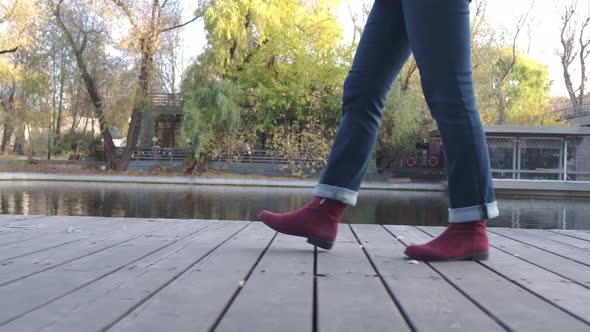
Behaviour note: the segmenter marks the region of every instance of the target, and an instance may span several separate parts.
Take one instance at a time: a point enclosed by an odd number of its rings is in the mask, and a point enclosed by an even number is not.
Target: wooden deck
[[[400,226],[342,225],[337,245],[332,252],[316,251],[302,239],[278,235],[260,223],[76,217],[30,217],[2,215],[0,219],[0,331],[336,331],[590,331],[590,231],[491,229],[492,256],[487,262],[413,263],[406,260],[402,253],[406,244],[425,241],[440,232],[440,228]]]

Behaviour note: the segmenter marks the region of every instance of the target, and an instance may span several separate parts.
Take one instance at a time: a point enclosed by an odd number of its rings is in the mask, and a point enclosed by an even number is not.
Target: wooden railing
[[[154,93],[149,95],[151,102],[154,106],[171,106],[182,105],[184,101],[181,94],[176,94]]]

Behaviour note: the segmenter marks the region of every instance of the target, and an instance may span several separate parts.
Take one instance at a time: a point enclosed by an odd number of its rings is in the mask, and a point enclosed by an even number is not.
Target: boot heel
[[[483,252],[481,253],[476,253],[471,256],[471,260],[474,261],[483,261],[488,259],[489,257],[489,252]]]
[[[307,242],[313,245],[326,250],[330,250],[332,249],[334,244],[333,242],[325,241],[313,238],[309,238],[308,237]]]

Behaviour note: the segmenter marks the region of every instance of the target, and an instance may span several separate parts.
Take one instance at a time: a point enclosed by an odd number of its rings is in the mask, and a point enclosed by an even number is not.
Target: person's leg
[[[344,84],[343,103],[342,109],[343,119],[336,135],[334,143],[321,179],[314,192],[318,196],[338,200],[348,205],[355,206],[359,189],[371,158],[376,141],[384,102],[394,80],[408,58],[410,54],[402,8],[400,0],[376,0],[365,27],[352,67]]]
[[[401,0],[376,0],[368,19],[355,56],[352,67],[344,84],[344,91],[342,111],[343,119],[336,136],[323,176],[314,191],[315,199],[303,208],[287,214],[277,214],[262,210],[258,217],[269,226],[279,232],[308,238],[308,242],[326,249],[330,249],[336,237],[338,225],[345,205],[356,205],[359,188],[370,160],[377,136],[384,101],[392,83],[410,54],[401,4]]]
[[[415,258],[428,259],[461,259],[465,258],[480,259],[487,257],[488,245],[484,220],[498,216],[498,211],[492,181],[489,156],[485,135],[476,104],[472,79],[469,0],[402,0],[409,41],[420,71],[424,94],[432,115],[436,121],[443,141],[446,160],[450,201],[449,216],[450,226],[444,234],[427,245],[409,247],[406,253]]]

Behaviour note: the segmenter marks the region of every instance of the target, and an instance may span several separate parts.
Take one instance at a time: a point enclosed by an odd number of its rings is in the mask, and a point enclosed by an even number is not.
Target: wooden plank
[[[491,257],[490,259],[481,263],[507,279],[549,301],[554,305],[563,309],[590,324],[590,289],[561,276],[534,265],[520,258],[492,247],[490,251]],[[442,232],[443,228],[437,227],[419,227],[433,236],[437,236]],[[568,264],[576,264],[573,261]]]
[[[44,217],[45,216],[29,215],[16,215],[4,214],[0,214],[0,226],[4,226],[6,224],[20,221],[29,220],[37,218]]]
[[[24,241],[39,241],[44,237],[62,232],[67,232],[74,233],[81,229],[104,222],[108,218],[96,217],[60,217],[53,216],[49,217],[44,217],[27,220],[20,222],[15,222],[8,224],[3,227],[8,233],[0,238],[0,249],[4,246]]]
[[[588,251],[590,251],[590,241],[568,236],[563,234],[546,230],[534,229],[523,229],[519,231],[521,231],[552,241],[565,244],[574,247]]]
[[[36,238],[28,240],[19,241],[11,244],[7,244],[1,247],[0,256],[0,263],[29,254],[46,250],[65,245],[74,244],[82,240],[98,236],[102,234],[118,231],[124,227],[128,227],[127,224],[123,225],[122,219],[112,218],[106,218],[97,223],[81,223],[78,218],[74,217],[67,220],[75,225],[77,221],[82,226],[74,228],[63,228],[61,232],[45,235],[42,239]]]
[[[128,268],[120,270],[64,297],[5,325],[4,329],[15,331],[31,331],[35,330],[52,331],[101,331],[106,329],[146,300],[152,299],[154,295],[175,280],[198,262],[211,255],[217,247],[236,236],[236,233],[248,226],[248,222],[227,222],[211,226],[206,230],[185,238],[162,250],[141,259]],[[163,305],[166,313],[178,314],[182,306],[189,317],[195,314],[195,302],[215,313],[219,312],[225,303],[221,303],[217,308],[209,307],[210,303],[203,298],[186,296],[186,301],[192,301],[192,305],[174,298],[169,301],[160,302],[161,298],[156,299],[155,302]],[[176,319],[169,315],[147,316],[141,315],[143,320],[139,323],[149,323],[140,331],[163,331],[167,330],[178,331]],[[177,290],[184,295],[199,283],[191,283]],[[202,330],[186,324],[183,330]],[[171,322],[173,325],[162,325],[161,319]],[[233,280],[233,289],[237,289],[237,281]],[[219,273],[212,279],[223,277]]]
[[[550,231],[571,237],[581,239],[586,241],[590,241],[590,233],[585,232],[576,230],[550,230]]]
[[[406,247],[382,228],[371,225],[353,225],[352,227],[366,249],[380,274],[383,278],[403,309],[408,315],[416,330],[421,331],[503,331],[502,327],[459,292],[428,265],[424,264],[413,265],[408,263],[403,252]]]
[[[218,325],[216,331],[310,331],[312,327],[313,295],[313,276],[314,248],[306,243],[304,239],[280,234],[260,261],[255,270]]]
[[[530,246],[521,242],[515,241],[510,239],[493,233],[489,233],[490,244],[497,249],[518,257],[524,260],[565,277],[587,287],[590,287],[590,269],[588,266],[574,262],[568,259],[551,253],[541,249]]]
[[[480,263],[469,261],[459,261],[457,262],[433,262],[428,264],[441,273],[461,291],[499,319],[505,326],[512,330],[519,331],[584,331],[589,329],[588,325],[526,290],[500,275],[495,273]],[[398,227],[389,227],[396,236],[404,236],[404,243],[423,243],[433,238],[414,227],[400,226]]]
[[[207,226],[200,223],[179,223],[172,227],[168,227],[161,230],[157,234],[144,236],[64,265],[43,272],[7,285],[0,287],[0,326],[20,316],[60,298],[76,290],[134,263],[134,262],[160,250],[165,249],[178,241],[202,229]],[[16,303],[13,299],[19,299]]]
[[[113,228],[113,232],[102,235],[95,236],[64,246],[60,246],[19,257],[14,259],[6,260],[0,263],[0,287],[6,284],[58,266],[63,265],[110,248],[140,236],[149,235],[151,231],[157,234],[157,230],[168,226],[169,221],[156,221],[147,223],[139,220],[124,219],[120,224]]]
[[[205,331],[210,329],[223,312],[225,308],[240,287],[240,282],[250,283],[246,279],[252,268],[275,235],[274,231],[261,223],[253,223],[235,237],[192,267],[173,282],[141,305],[115,325],[108,331]],[[251,307],[254,312],[257,308]]]
[[[319,250],[317,254],[317,315],[319,331],[383,331],[387,330],[400,331],[411,331],[393,300],[389,295],[385,287],[348,226],[344,224],[340,227],[335,249],[329,252]],[[379,226],[373,225],[373,228],[386,232]]]
[[[574,247],[564,243],[560,243],[552,241],[548,241],[541,237],[517,229],[491,228],[489,232],[496,234],[542,249],[583,264],[590,266],[590,252],[579,248]]]

